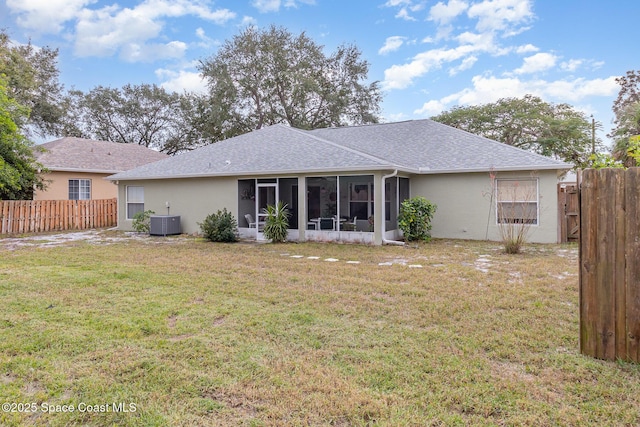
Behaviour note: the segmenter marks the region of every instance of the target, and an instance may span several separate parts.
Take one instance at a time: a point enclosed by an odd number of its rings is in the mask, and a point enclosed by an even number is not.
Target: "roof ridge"
[[[355,154],[368,159],[379,163],[384,165],[388,165],[395,168],[397,166],[388,161],[383,159],[363,152],[349,147],[346,147],[338,143],[319,137],[310,133],[313,131],[308,131],[292,127],[288,127],[290,129],[296,132],[303,134],[316,140],[351,153]],[[281,126],[285,127],[287,126],[282,125]]]

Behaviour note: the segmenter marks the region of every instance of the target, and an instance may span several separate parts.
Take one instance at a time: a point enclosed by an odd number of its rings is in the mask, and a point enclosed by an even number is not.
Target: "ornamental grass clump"
[[[435,204],[423,197],[420,196],[405,200],[401,203],[400,212],[398,220],[398,224],[403,233],[405,241],[414,241],[421,240],[427,242],[431,240],[431,230],[432,226],[431,221],[437,208]]]
[[[537,180],[533,177],[524,179],[498,179],[491,173],[492,193],[496,198],[496,215],[499,234],[504,248],[504,252],[508,254],[517,254],[521,252],[524,245],[528,240],[532,225],[538,224],[538,205]]]
[[[237,222],[234,216],[224,208],[222,211],[218,210],[217,213],[208,215],[202,223],[198,223],[205,238],[214,242],[236,242],[238,239]]]
[[[264,229],[264,235],[274,243],[282,243],[286,241],[289,227],[289,218],[290,214],[286,204],[279,200],[276,205],[268,205],[264,211],[266,214]]]

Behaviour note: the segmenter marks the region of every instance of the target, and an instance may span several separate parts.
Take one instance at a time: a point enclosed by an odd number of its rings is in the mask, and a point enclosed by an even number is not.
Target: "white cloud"
[[[201,74],[197,72],[188,71],[193,67],[189,65],[187,68],[177,71],[165,69],[159,69],[155,71],[156,76],[163,81],[160,86],[169,91],[181,93],[185,91],[201,94],[207,92],[207,85]]]
[[[463,58],[471,53],[476,49],[472,46],[467,45],[451,49],[435,49],[416,55],[410,63],[402,65],[394,65],[384,71],[385,78],[382,84],[384,89],[403,89],[411,85],[414,79],[423,75],[434,69],[440,68],[442,64],[454,61]]]
[[[407,10],[406,8],[402,8],[395,16],[397,18],[403,19],[409,21],[417,21],[417,19],[411,16]]]
[[[469,69],[477,62],[478,58],[475,56],[470,56],[462,60],[461,64],[456,67],[451,68],[449,71],[449,75],[452,76],[457,74],[462,71]]]
[[[525,57],[522,66],[514,71],[517,74],[527,74],[534,73],[547,70],[553,68],[556,64],[558,57],[552,54],[546,53],[538,53],[534,55],[526,58]]]
[[[477,105],[495,102],[501,98],[514,97],[520,98],[528,94],[534,95],[550,102],[565,102],[578,103],[589,97],[610,97],[615,95],[619,88],[615,81],[616,76],[600,79],[589,80],[582,78],[552,81],[537,79],[524,81],[517,77],[498,78],[493,76],[475,76],[472,80],[473,87],[468,88],[438,100],[430,100],[414,113],[426,115],[434,115],[455,105]]]
[[[465,32],[456,37],[456,39],[460,44],[462,46],[473,46],[475,50],[480,51],[489,52],[496,55],[499,51],[495,42],[495,35],[490,32],[477,34],[475,33]]]
[[[58,33],[62,31],[65,23],[68,21],[73,20],[84,7],[94,2],[94,0],[7,0],[6,4],[11,13],[18,15],[16,21],[21,27],[40,33]]]
[[[420,53],[414,56],[410,62],[403,64],[394,64],[385,70],[385,77],[382,86],[387,89],[403,89],[413,84],[414,80],[453,61],[461,61],[460,65],[450,68],[448,73],[454,74],[469,68],[478,60],[481,54],[488,54],[492,56],[503,56],[514,52],[525,53],[534,52],[538,49],[531,44],[518,47],[502,45],[498,40],[525,30],[527,25],[534,17],[531,7],[532,0],[484,0],[469,4],[468,0],[442,0],[430,8],[428,19],[437,23],[436,33],[423,38],[424,43],[437,43],[445,40],[458,42],[458,47],[440,47]],[[467,18],[475,22],[475,30],[454,34],[454,29],[466,27],[453,22],[466,14]],[[533,61],[541,58],[533,58],[521,68],[520,72],[532,72],[536,64],[540,69],[543,65]],[[407,8],[413,6],[413,2],[399,1],[389,1],[385,5]]]
[[[250,16],[243,16],[242,20],[240,24],[241,27],[253,26],[257,25],[257,20],[254,18]]]
[[[461,44],[454,48],[437,48],[420,53],[413,57],[410,63],[399,65],[393,65],[384,71],[385,78],[382,84],[383,88],[388,89],[403,89],[410,86],[414,80],[428,73],[433,70],[439,69],[445,64],[456,61],[462,60],[462,68],[458,68],[460,71],[468,68],[476,62],[480,53],[489,53],[496,56],[503,55],[508,51],[497,46],[494,41],[494,33],[477,34],[471,33],[462,33],[457,39]]]
[[[391,7],[393,7],[403,5],[407,5],[407,6],[412,4],[412,0],[388,0],[385,4],[384,6]]]
[[[120,8],[116,5],[96,10],[84,9],[77,15],[75,53],[80,56],[108,56],[120,53],[121,57],[128,61],[153,61],[154,59],[177,58],[181,57],[186,49],[186,44],[179,41],[173,41],[166,43],[156,43],[150,42],[159,37],[164,27],[163,18],[174,18],[191,15],[219,24],[222,24],[234,18],[236,14],[225,9],[211,10],[199,4],[185,0],[148,0],[132,8]]]
[[[120,52],[120,57],[127,62],[152,62],[159,59],[173,59],[182,58],[188,46],[183,42],[177,41],[173,41],[165,44],[151,43],[141,45],[134,43],[130,43],[123,46]]]
[[[425,103],[421,108],[414,111],[414,114],[425,116],[429,117],[437,115],[448,108],[442,101],[432,100]]]
[[[515,50],[517,54],[523,54],[535,52],[539,51],[539,48],[531,44],[527,44],[527,45],[518,46]]]
[[[468,5],[465,1],[457,0],[451,0],[446,4],[439,2],[435,5],[431,7],[428,19],[429,20],[437,22],[441,24],[447,24],[468,9]]]
[[[382,6],[387,7],[395,7],[400,9],[398,11],[394,17],[408,21],[418,21],[415,17],[411,15],[411,12],[418,12],[424,10],[426,6],[426,0],[413,1],[415,0],[389,0]]]
[[[570,59],[569,61],[562,62],[560,65],[561,69],[565,71],[572,72],[573,72],[578,69],[581,65],[583,65],[584,61],[579,59],[578,60],[574,59]]]
[[[215,45],[219,44],[219,42],[212,38],[208,37],[204,29],[200,27],[195,30],[196,37],[200,40],[197,44],[200,48],[208,49]]]
[[[18,14],[17,22],[25,28],[36,29],[43,33],[59,33],[65,30],[65,25],[75,25],[75,53],[80,56],[108,56],[118,54],[127,61],[151,61],[155,59],[181,57],[186,49],[186,43],[179,41],[153,41],[161,36],[165,19],[192,16],[218,24],[223,24],[236,17],[235,13],[225,9],[214,10],[208,7],[205,2],[197,0],[145,0],[134,6],[123,8],[116,4],[90,9],[90,5],[94,4],[96,0],[8,0],[7,4],[12,12]]]
[[[615,82],[616,76],[612,76],[607,78],[589,80],[582,78],[578,78],[567,81],[563,80],[552,82],[548,82],[548,86],[544,89],[544,93],[557,99],[565,99],[572,102],[579,101],[590,96],[613,96],[619,91],[619,85]]]
[[[311,5],[315,4],[315,0],[254,0],[252,2],[252,6],[256,8],[261,13],[266,13],[275,12],[279,11],[282,6],[289,8],[297,8],[299,3],[307,4]]]
[[[406,38],[401,36],[392,36],[387,38],[384,45],[380,48],[378,52],[381,56],[397,50],[403,45]]]
[[[402,113],[395,113],[383,114],[383,122],[398,122],[407,120],[410,117],[405,114],[401,112]]]
[[[281,0],[253,0],[252,5],[262,13],[275,12],[279,10],[281,5]]]
[[[531,6],[532,0],[486,0],[473,4],[468,10],[468,17],[479,19],[476,28],[479,32],[492,31],[499,31],[503,32],[507,35],[512,35],[520,32],[524,29],[520,25],[530,22],[534,16]]]

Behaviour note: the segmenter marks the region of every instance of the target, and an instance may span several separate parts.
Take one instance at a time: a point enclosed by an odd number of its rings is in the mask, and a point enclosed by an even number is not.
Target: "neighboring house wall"
[[[113,174],[86,173],[84,172],[72,172],[55,171],[42,175],[47,184],[47,188],[43,191],[35,190],[33,200],[69,200],[69,180],[74,179],[87,179],[91,180],[91,199],[105,199],[116,198],[118,194],[117,186],[110,181],[103,179]]]
[[[169,214],[180,216],[182,232],[190,234],[201,232],[197,222],[202,222],[207,216],[225,208],[237,218],[238,198],[238,189],[237,178],[228,178],[196,178],[130,181],[120,181],[118,187],[119,194],[118,215],[118,228],[122,230],[132,230],[132,220],[127,218],[126,188],[128,185],[144,187],[144,210],[151,210],[160,215],[167,215],[166,201],[170,204]]]
[[[437,205],[437,210],[433,219],[432,236],[438,238],[454,238],[478,240],[500,240],[499,228],[496,222],[495,201],[491,196],[491,181],[489,173],[457,173],[453,174],[425,175],[411,176],[411,196],[423,196]],[[540,243],[558,243],[557,202],[557,170],[533,172],[529,171],[513,172],[498,172],[495,178],[526,178],[537,177],[539,184],[539,225],[531,225],[529,241]]]

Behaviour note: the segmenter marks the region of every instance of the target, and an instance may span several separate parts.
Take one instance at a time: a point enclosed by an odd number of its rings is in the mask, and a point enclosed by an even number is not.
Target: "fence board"
[[[610,208],[610,219],[613,223],[613,233],[608,241],[614,253],[613,257],[614,261],[613,268],[613,283],[615,284],[613,314],[615,323],[614,330],[615,343],[612,357],[626,357],[626,321],[624,308],[626,304],[625,257],[626,228],[625,213],[625,175],[620,173],[613,173],[613,190],[611,196],[615,200]]]
[[[640,361],[640,217],[640,168],[628,169],[626,176],[625,207],[626,228],[628,231],[625,243],[626,261],[625,280],[627,287],[626,304],[625,308],[626,316],[626,332],[627,344],[626,359]]]
[[[640,362],[640,262],[640,167],[627,170],[615,169],[587,170],[583,172],[580,188],[580,302],[580,347],[582,353],[598,358],[610,360],[622,359]]]
[[[589,207],[597,205],[597,181],[592,176],[595,171],[587,170],[583,172],[583,179],[580,196],[581,200],[580,251],[580,315],[581,319],[580,330],[580,345],[582,353],[596,355],[596,331],[595,316],[596,310],[595,303],[597,299],[595,284],[596,276],[595,260],[597,259],[597,244],[596,240],[597,220],[597,209],[589,209]]]
[[[86,229],[100,227],[111,227],[117,225],[117,199],[99,199],[97,200],[48,200],[26,201],[0,201],[0,234],[18,234],[59,230],[80,229]]]

